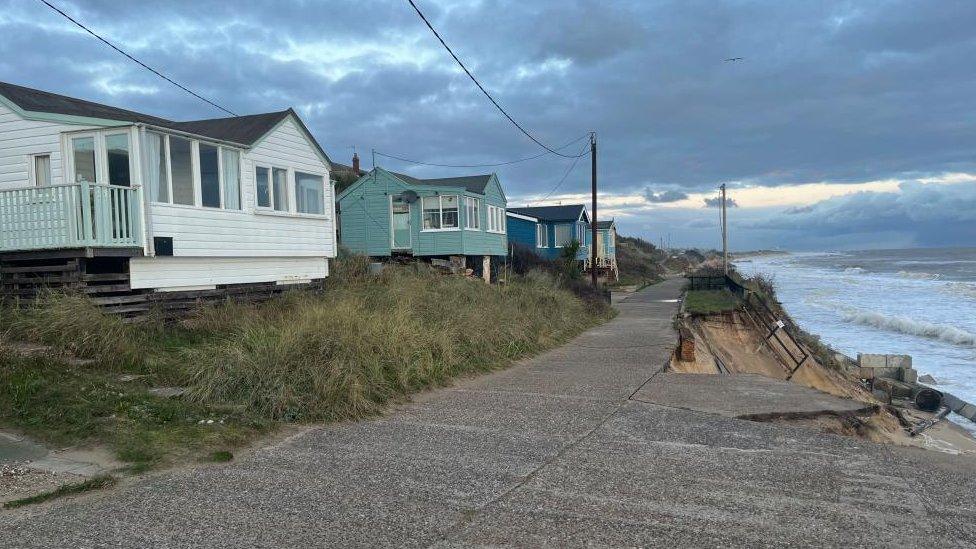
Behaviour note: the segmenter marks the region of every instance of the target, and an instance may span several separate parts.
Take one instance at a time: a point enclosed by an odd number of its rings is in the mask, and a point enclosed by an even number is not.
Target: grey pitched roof
[[[351,174],[355,174],[357,176],[361,176],[366,174],[367,172],[361,169],[357,173],[352,166],[351,166],[336,162],[332,162],[331,164],[334,171],[343,172],[347,172]]]
[[[508,211],[537,218],[544,221],[574,221],[578,220],[585,209],[584,205],[580,204],[572,205],[547,206],[535,207],[508,208]]]
[[[0,94],[25,111],[50,113],[148,124],[223,141],[247,145],[252,145],[288,115],[293,115],[319,152],[327,159],[329,158],[299,117],[292,109],[276,112],[231,117],[180,122],[62,95],[8,83],[0,82]]]
[[[611,220],[607,221],[597,221],[596,224],[597,229],[607,229],[611,228],[614,224],[614,220]]]
[[[483,194],[492,176],[491,174],[483,175],[427,179],[420,179],[404,174],[395,172],[391,172],[397,177],[410,184],[449,187],[462,187],[472,193]]]

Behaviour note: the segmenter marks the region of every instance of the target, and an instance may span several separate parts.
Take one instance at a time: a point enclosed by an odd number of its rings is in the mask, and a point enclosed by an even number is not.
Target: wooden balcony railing
[[[0,190],[0,252],[89,247],[143,247],[142,205],[142,188],[83,183],[73,185],[61,185]]]

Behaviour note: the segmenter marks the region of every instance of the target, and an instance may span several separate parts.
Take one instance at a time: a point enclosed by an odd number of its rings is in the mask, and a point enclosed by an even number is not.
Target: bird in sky
[[[744,59],[743,57],[732,57],[734,58],[729,58],[725,59],[725,61],[730,62],[740,61]]]

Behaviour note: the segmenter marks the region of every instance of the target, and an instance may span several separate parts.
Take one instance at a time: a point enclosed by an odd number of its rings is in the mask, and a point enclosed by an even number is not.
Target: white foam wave
[[[900,271],[896,274],[903,278],[918,280],[936,280],[942,277],[940,274],[934,274],[932,273],[920,272]]]
[[[976,299],[976,284],[959,282],[954,282],[945,285],[943,289],[947,292],[967,297]]]
[[[847,267],[842,271],[846,274],[860,274],[866,272],[864,268],[858,267]]]
[[[951,325],[933,323],[925,321],[917,320],[902,316],[889,316],[874,311],[850,310],[843,313],[843,317],[845,321],[904,334],[913,335],[938,340],[957,345],[976,347],[976,334],[967,331]]]

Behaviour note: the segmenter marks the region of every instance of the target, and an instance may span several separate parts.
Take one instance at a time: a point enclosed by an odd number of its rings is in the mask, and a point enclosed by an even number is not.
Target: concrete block
[[[887,367],[900,368],[912,368],[912,357],[909,355],[900,355],[890,354],[886,355]]]
[[[858,353],[858,365],[863,368],[882,368],[887,367],[887,359],[886,355],[876,354]]]
[[[917,371],[911,368],[902,368],[901,371],[901,380],[906,383],[914,384],[918,382],[918,375]]]
[[[896,368],[878,367],[860,367],[857,372],[858,377],[862,379],[872,379],[883,378],[899,380],[901,379],[901,374],[900,370]]]
[[[893,379],[885,378],[875,378],[873,384],[873,388],[877,390],[882,390],[893,398],[911,398],[913,394],[913,387],[910,385]]]
[[[958,414],[969,419],[976,420],[976,407],[972,404],[965,404],[961,409],[957,411]]]

